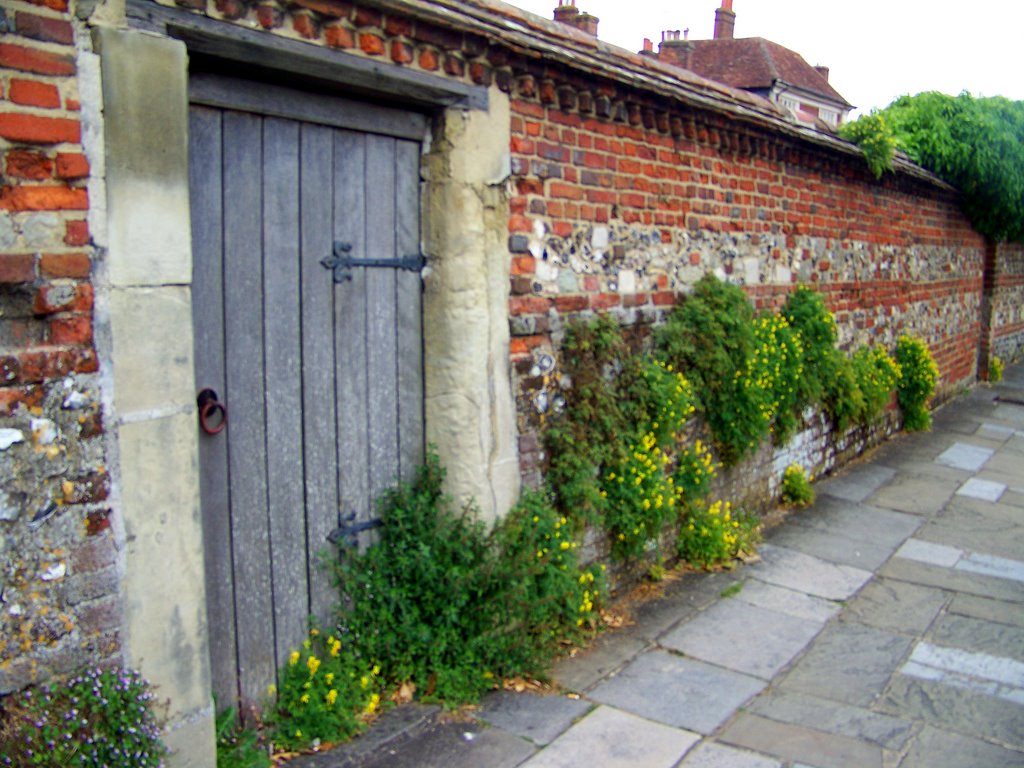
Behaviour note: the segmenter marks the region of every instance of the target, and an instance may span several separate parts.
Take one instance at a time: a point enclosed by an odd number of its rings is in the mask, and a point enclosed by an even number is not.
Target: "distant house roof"
[[[768,93],[778,80],[846,107],[852,106],[830,85],[825,77],[795,52],[780,45],[760,37],[748,38],[732,38],[689,41],[692,47],[689,60],[690,69],[700,76],[744,90]]]

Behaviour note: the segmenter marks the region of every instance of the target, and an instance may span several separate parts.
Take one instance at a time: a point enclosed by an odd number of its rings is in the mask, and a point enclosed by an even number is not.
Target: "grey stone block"
[[[473,766],[477,768],[513,768],[519,765],[535,751],[535,747],[528,742],[498,729],[487,728],[475,723],[452,722],[437,725],[404,743],[400,750],[388,750],[382,755],[363,765],[363,768],[449,768],[455,766]]]
[[[781,688],[788,692],[800,692],[861,707],[869,706],[883,690],[910,650],[911,640],[876,628],[850,623],[839,623],[829,627],[783,681]]]
[[[600,766],[604,768],[672,768],[680,759],[700,738],[697,734],[660,724],[608,707],[600,707],[589,715],[524,764],[522,768],[576,768],[580,766]]]
[[[965,768],[965,766],[992,768],[1019,768],[1024,762],[1024,753],[1004,748],[942,728],[928,726],[923,729],[921,733],[915,740],[904,761],[900,764],[902,768]]]
[[[943,615],[935,624],[927,636],[929,641],[939,645],[1018,660],[1024,671],[1024,628],[956,615]]]
[[[618,670],[651,645],[641,636],[629,635],[607,634],[596,639],[589,648],[584,649],[575,656],[565,658],[556,663],[551,672],[552,679],[561,687],[571,691],[584,692],[588,690],[609,674]]]
[[[982,479],[976,477],[968,479],[956,492],[957,495],[969,497],[991,502],[998,502],[1003,493],[1007,490],[1007,485],[1003,483]]]
[[[705,742],[692,751],[681,764],[680,768],[782,768],[782,764],[778,761],[761,755],[712,742]]]
[[[767,680],[772,678],[806,647],[821,629],[823,623],[797,618],[739,601],[727,600],[714,605],[698,617],[667,634],[662,640],[662,645],[701,660]]]
[[[863,464],[845,471],[818,484],[816,489],[819,493],[852,502],[861,502],[892,479],[897,474],[894,469],[874,464]]]
[[[806,726],[833,734],[871,743],[890,750],[901,750],[913,733],[914,725],[909,720],[804,694],[778,691],[758,697],[746,708],[749,712],[780,722]]]
[[[887,579],[876,579],[866,586],[846,608],[842,618],[879,628],[909,634],[921,634],[928,629],[949,599],[948,595],[940,590]]]
[[[993,449],[965,443],[956,442],[936,458],[936,462],[943,465],[972,472],[978,471],[993,454]]]
[[[723,742],[806,764],[826,768],[882,768],[882,750],[878,746],[800,725],[781,723],[755,715],[743,713],[723,731],[719,738]]]
[[[487,696],[482,702],[477,717],[512,734],[528,739],[536,744],[545,745],[552,741],[591,709],[592,705],[587,701],[555,695],[546,696],[529,693],[518,693],[502,691]]]
[[[746,582],[740,592],[735,595],[735,599],[773,611],[795,617],[824,624],[839,612],[841,607],[838,603],[818,597],[753,579]]]
[[[871,505],[919,515],[933,515],[945,505],[962,482],[962,474],[953,479],[928,476],[905,475],[901,474],[869,497],[867,500]]]
[[[595,700],[659,722],[705,734],[711,733],[745,703],[764,688],[765,683],[761,680],[661,651],[653,651],[639,657],[619,673],[601,684],[590,695]]]
[[[782,547],[765,544],[759,550],[763,561],[749,568],[749,575],[756,579],[831,600],[846,600],[858,591],[871,577],[872,573],[853,567],[830,563],[815,557]]]
[[[919,679],[901,674],[896,676],[878,704],[878,710],[927,722],[941,728],[972,735],[983,739],[996,741],[1024,750],[1024,706],[1013,704],[1002,698],[937,681]],[[965,762],[957,765],[969,766],[990,764]]]
[[[996,578],[900,558],[893,558],[878,571],[879,576],[962,593],[1011,602],[1019,604],[1024,603],[1024,593],[1019,583]]]
[[[959,594],[954,596],[947,610],[950,615],[959,615],[1024,628],[1024,613],[1021,609],[1020,605],[999,600],[971,595]]]

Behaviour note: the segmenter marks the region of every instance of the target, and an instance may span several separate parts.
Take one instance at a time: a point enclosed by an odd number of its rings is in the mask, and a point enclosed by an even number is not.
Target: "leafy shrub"
[[[236,710],[232,708],[227,708],[216,715],[216,768],[271,768],[272,763],[267,750],[261,742],[260,735],[255,729],[242,727],[239,722]]]
[[[762,415],[768,422],[776,444],[784,444],[797,429],[800,413],[806,401],[802,396],[799,383],[804,373],[804,351],[800,333],[791,327],[785,315],[762,315],[755,321],[754,330],[756,345],[753,358],[749,362],[750,380],[768,396],[762,407]]]
[[[490,534],[473,518],[471,509],[456,511],[441,489],[444,473],[436,456],[430,454],[413,484],[402,484],[385,495],[380,505],[380,539],[362,553],[344,549],[336,569],[342,593],[338,621],[358,660],[379,660],[387,679],[395,683],[412,682],[423,697],[455,704],[475,701],[498,677],[540,673],[555,651],[558,641],[594,623],[601,588],[598,571],[579,571],[575,539],[569,521],[557,514],[544,494],[531,494]]]
[[[703,498],[709,493],[711,482],[717,475],[717,466],[713,460],[710,450],[698,438],[693,445],[682,450],[677,458],[677,464],[673,475],[674,483],[683,501],[688,502],[693,502]]]
[[[637,412],[641,407],[638,391],[642,377],[636,360],[623,339],[618,325],[608,316],[602,315],[589,322],[573,322],[567,327],[561,362],[573,385],[562,415],[551,422],[545,432],[545,444],[551,457],[546,479],[556,495],[556,505],[563,510],[570,510],[582,520],[600,521],[608,505],[601,493],[599,473],[602,466],[621,461],[637,429]],[[632,391],[632,397],[623,396],[628,391]]]
[[[370,665],[361,654],[333,635],[324,636],[314,627],[300,649],[292,652],[288,664],[281,670],[276,710],[268,719],[273,731],[274,745],[288,749],[301,749],[313,742],[332,743],[346,740],[364,729],[366,718],[374,713],[379,705],[383,686],[379,677],[380,667]]]
[[[655,331],[655,344],[660,357],[685,373],[691,382],[714,439],[716,449],[724,464],[732,465],[757,446],[767,433],[770,421],[764,416],[772,395],[754,384],[748,365],[754,359],[757,343],[753,322],[753,309],[742,290],[708,275],[696,283],[693,293],[682,303],[676,306],[665,324]]]
[[[760,539],[760,522],[754,516],[741,512],[734,512],[728,502],[717,501],[708,507],[701,501],[690,505],[684,518],[677,543],[678,555],[688,562],[706,568],[729,562],[742,553],[751,551]]]
[[[928,407],[928,402],[935,391],[935,387],[939,376],[938,368],[927,346],[922,340],[904,335],[898,339],[895,357],[901,374],[897,391],[898,401],[904,415],[904,428],[908,431],[929,430],[931,425],[931,417]]]
[[[815,494],[811,484],[811,480],[799,464],[793,463],[788,466],[783,475],[781,490],[781,495],[783,502],[789,505],[801,507],[808,506],[814,502]]]
[[[835,368],[834,358],[836,354],[837,329],[834,317],[827,308],[822,295],[802,285],[789,295],[781,313],[793,330],[799,333],[803,351],[804,368],[803,375],[795,382],[798,389],[798,402],[808,405],[823,402],[828,382]]]
[[[29,689],[4,699],[0,734],[3,738],[4,753],[0,758],[0,766],[88,766],[92,768],[142,768],[161,765],[166,751],[152,711],[155,698],[148,685],[136,671],[90,668],[67,680]]]
[[[1003,377],[1005,366],[1000,357],[993,355],[989,361],[988,380],[992,383],[997,383],[1001,381]]]
[[[900,369],[896,362],[883,348],[876,346],[862,346],[856,351],[852,359],[853,371],[862,394],[863,408],[859,420],[868,423],[878,418],[892,399],[892,395],[900,379]]]
[[[864,154],[869,168],[876,178],[880,178],[886,170],[890,170],[897,144],[895,137],[887,124],[885,114],[873,109],[868,115],[864,115],[856,121],[843,124],[838,131],[842,137],[859,145]]]
[[[605,524],[612,537],[612,555],[620,559],[639,558],[649,547],[655,549],[665,523],[675,517],[678,495],[671,473],[667,471],[670,457],[659,448],[654,433],[646,433],[625,460],[605,475],[604,492],[609,502]]]

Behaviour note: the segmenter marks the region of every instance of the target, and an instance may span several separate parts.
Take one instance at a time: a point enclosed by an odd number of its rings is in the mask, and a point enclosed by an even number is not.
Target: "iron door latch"
[[[407,255],[397,259],[365,258],[358,258],[351,256],[352,244],[340,241],[334,241],[333,255],[320,260],[321,265],[333,272],[334,283],[343,283],[352,279],[351,269],[359,267],[375,267],[400,269],[410,271],[420,271],[426,262],[422,254]]]
[[[375,529],[383,525],[383,521],[377,517],[363,521],[355,522],[357,513],[353,511],[343,516],[339,516],[340,525],[328,534],[327,538],[330,543],[336,545],[340,543],[346,546],[355,547],[358,543],[358,534],[362,532]]]

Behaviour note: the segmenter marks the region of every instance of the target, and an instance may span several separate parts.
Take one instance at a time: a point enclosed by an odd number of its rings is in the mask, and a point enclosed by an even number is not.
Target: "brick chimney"
[[[828,83],[830,71],[829,67],[821,65],[816,65],[814,68],[823,79]]]
[[[598,34],[598,17],[579,11],[575,4],[576,0],[559,0],[560,4],[554,10],[554,20],[561,23],[574,27],[596,38]]]
[[[734,35],[735,18],[736,16],[732,9],[732,0],[722,0],[722,4],[720,8],[716,10],[714,30],[714,39],[732,39]]]
[[[575,5],[575,0],[560,0],[560,4],[554,9],[554,20],[558,22],[572,26],[576,26],[575,19],[580,14]]]
[[[688,38],[688,29],[682,33],[678,30],[667,30],[662,32],[662,40],[659,45],[658,60],[683,68],[690,69],[690,59],[693,47]]]

